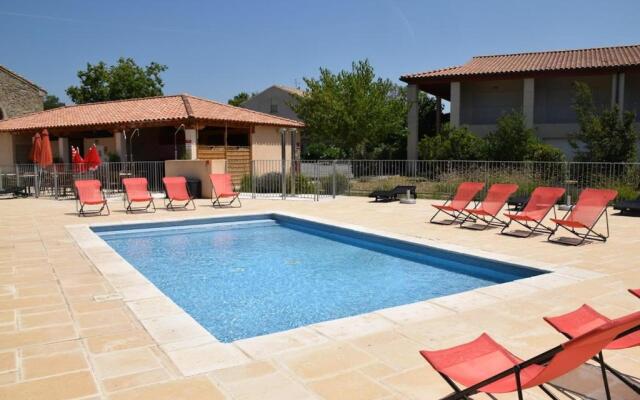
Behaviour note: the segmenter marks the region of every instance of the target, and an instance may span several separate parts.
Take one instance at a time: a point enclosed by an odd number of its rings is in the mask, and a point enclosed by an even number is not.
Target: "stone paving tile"
[[[91,356],[96,375],[100,379],[110,378],[161,368],[161,363],[151,350],[147,348],[132,349],[110,352]]]
[[[346,343],[332,343],[324,345],[314,346],[293,353],[275,357],[278,361],[286,366],[295,374],[302,379],[307,380],[320,378],[324,376],[359,367],[371,362],[375,359],[366,353]]]
[[[4,399],[19,400],[23,399],[27,400],[38,399],[57,400],[70,399],[89,396],[97,393],[97,389],[91,373],[88,371],[80,371],[67,374],[53,376],[45,378],[20,382],[14,385],[0,386],[0,398]]]
[[[160,210],[154,214],[127,215],[115,212],[109,217],[80,219],[69,213],[72,203],[42,199],[11,200],[19,207],[0,208],[0,399],[112,398],[119,399],[299,399],[314,398],[431,399],[449,393],[448,385],[417,355],[418,348],[441,348],[469,341],[485,330],[520,357],[529,357],[565,341],[542,321],[542,316],[561,314],[587,302],[612,317],[640,309],[640,301],[625,292],[627,287],[640,287],[640,256],[637,252],[637,219],[611,216],[611,240],[575,248],[548,244],[543,236],[523,240],[499,236],[496,230],[477,232],[428,224],[429,201],[419,200],[417,205],[373,204],[362,198],[341,198],[325,202],[247,200],[241,209],[212,211],[209,207],[199,207],[194,213],[175,215]],[[471,292],[378,311],[337,322],[333,321],[227,344],[217,343],[209,334],[119,258],[113,259],[111,251],[84,230],[64,225],[205,216],[278,210],[373,229],[383,228],[390,237],[400,235],[510,261],[523,259],[559,272],[477,289]],[[640,377],[640,348],[607,353],[608,362],[626,373]],[[78,247],[73,235],[87,238],[88,256]],[[525,399],[544,399],[540,391],[528,390]],[[516,399],[514,395],[500,395],[498,399]],[[184,374],[198,374],[188,379]]]
[[[169,382],[151,385],[116,393],[109,396],[110,400],[194,400],[203,399],[212,400],[225,399],[225,397],[215,385],[210,380],[205,377],[186,378]]]
[[[23,359],[21,363],[22,374],[25,379],[30,379],[44,377],[79,370],[90,369],[84,354],[80,351],[74,352],[62,353],[32,357]]]
[[[331,400],[370,400],[383,398],[391,394],[386,388],[360,373],[355,371],[347,372],[346,373],[315,381],[308,384],[310,388],[324,399]]]

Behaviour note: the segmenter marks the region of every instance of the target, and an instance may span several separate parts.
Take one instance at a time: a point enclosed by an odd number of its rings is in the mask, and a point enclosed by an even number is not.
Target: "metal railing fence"
[[[493,183],[515,183],[519,185],[518,195],[526,195],[538,186],[565,187],[567,197],[574,199],[581,190],[588,187],[617,189],[621,199],[636,198],[640,193],[640,163],[525,162],[483,161],[329,160],[231,160],[226,160],[225,170],[232,175],[235,186],[244,197],[259,198],[296,198],[317,200],[340,195],[365,196],[375,190],[392,188],[398,185],[414,185],[419,198],[442,198],[453,194],[460,183],[466,181],[484,182],[487,188]],[[123,192],[122,179],[129,177],[146,177],[152,192],[163,192],[162,178],[165,174],[164,161],[152,162],[129,162],[103,163],[94,171],[77,164],[57,164],[44,168],[28,164],[0,166],[0,191],[18,188],[26,195],[39,197],[74,198],[73,181],[80,179],[99,179],[106,194],[116,196]]]
[[[102,164],[93,170],[87,165],[82,164],[58,163],[44,168],[33,164],[19,164],[8,166],[0,166],[0,190],[9,190],[13,188],[25,195],[32,195],[36,197],[75,198],[74,181],[78,180],[95,179],[99,180],[106,195],[118,195],[123,192],[122,179],[132,177],[143,177],[148,180],[149,188],[152,192],[163,192],[162,178],[164,174],[164,162],[110,162]]]

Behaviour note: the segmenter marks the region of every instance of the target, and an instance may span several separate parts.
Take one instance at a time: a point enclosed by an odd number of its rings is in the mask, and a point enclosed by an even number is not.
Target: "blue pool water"
[[[401,305],[539,274],[543,271],[519,267],[363,233],[278,215],[266,215],[249,218],[227,218],[164,224],[141,224],[113,227],[93,228],[108,244],[217,338],[224,342],[276,332],[323,321],[360,314],[383,308]]]

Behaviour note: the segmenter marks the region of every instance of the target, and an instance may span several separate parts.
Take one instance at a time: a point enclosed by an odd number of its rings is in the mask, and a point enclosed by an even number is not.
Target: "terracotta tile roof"
[[[403,75],[400,80],[408,81],[432,78],[436,79],[483,75],[493,75],[536,72],[609,69],[619,67],[635,67],[640,66],[640,45],[555,51],[483,56],[476,56],[464,65],[411,74]]]
[[[46,128],[102,127],[151,122],[174,121],[184,121],[191,119],[234,122],[261,125],[267,125],[291,127],[304,127],[302,123],[292,120],[224,104],[188,95],[175,95],[75,105],[68,106],[29,114],[0,121],[0,131],[15,131],[34,130]]]

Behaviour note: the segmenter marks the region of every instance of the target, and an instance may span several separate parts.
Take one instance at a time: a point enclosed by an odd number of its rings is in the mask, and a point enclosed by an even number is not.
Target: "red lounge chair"
[[[188,189],[185,178],[181,176],[177,177],[164,177],[163,180],[166,192],[166,196],[169,200],[165,207],[169,210],[186,209],[190,203],[195,211],[196,206]],[[174,202],[186,202],[182,205],[174,205]]]
[[[503,214],[510,220],[500,233],[517,237],[530,237],[534,232],[545,233],[551,233],[553,229],[544,225],[543,221],[552,209],[555,218],[556,217],[555,204],[565,192],[565,188],[545,187],[537,187],[532,193],[525,207],[521,211],[514,213],[507,213]],[[510,225],[514,221],[527,229],[529,233],[523,236],[510,232],[506,231]]]
[[[83,216],[95,214],[98,215],[102,214],[102,211],[106,209],[107,213],[106,215],[110,215],[110,211],[104,194],[101,189],[101,184],[99,180],[76,180],[74,183],[77,195],[76,200],[76,208],[78,212],[78,216]],[[85,210],[85,206],[95,206],[99,205],[101,207],[97,210],[89,211]]]
[[[484,185],[483,183],[473,182],[464,182],[459,185],[455,194],[450,198],[446,200],[444,204],[440,205],[432,204],[432,206],[438,210],[432,217],[429,222],[444,225],[450,225],[457,221],[461,221],[466,214],[464,214],[465,207],[466,209],[477,194],[479,192],[483,189]],[[434,221],[435,217],[441,212],[442,212],[452,217],[451,222],[441,221]]]
[[[582,191],[575,206],[561,219],[552,218],[551,220],[556,223],[556,227],[549,235],[548,240],[554,242],[565,244],[579,245],[588,239],[602,241],[606,241],[609,236],[609,228],[607,212],[606,211],[608,203],[615,199],[617,195],[617,191],[613,190],[587,188]],[[550,239],[560,227],[582,239],[576,243]],[[606,224],[606,235],[595,232],[593,229],[603,214],[605,216]],[[581,233],[575,229],[586,229],[587,233]]]
[[[236,199],[241,208],[241,203],[239,197],[240,192],[234,192],[234,187],[232,182],[232,178],[230,174],[211,174],[209,175],[212,185],[212,206],[230,206]],[[227,198],[225,199],[232,199],[224,203],[219,200]]]
[[[489,189],[485,198],[479,206],[475,208],[465,208],[464,211],[467,215],[460,224],[461,228],[470,219],[476,218],[486,224],[481,230],[485,229],[491,225],[504,226],[508,225],[508,223],[497,218],[497,215],[514,192],[518,189],[518,185],[514,184],[493,184]]]
[[[125,195],[123,199],[126,212],[143,211],[148,211],[151,206],[153,213],[156,209],[153,198],[148,188],[148,183],[146,178],[123,178],[123,184],[125,188]],[[133,207],[133,203],[145,203],[145,205],[141,207]]]
[[[544,320],[561,333],[570,339],[577,337],[605,324],[612,321],[586,304],[573,311],[562,315],[551,317],[544,317]],[[603,355],[601,350],[595,359],[601,366],[603,379],[608,399],[610,398],[606,370],[608,370],[624,383],[640,395],[640,386],[634,383],[622,374],[605,363]],[[635,347],[640,345],[640,330],[633,333],[614,340],[603,348],[607,350],[614,350],[625,349]]]
[[[640,288],[636,289],[629,289],[629,292],[634,295],[638,297],[639,299],[640,297]]]
[[[543,385],[574,370],[596,355],[611,342],[640,330],[640,311],[604,324],[584,334],[525,361],[512,354],[486,334],[468,343],[447,349],[435,351],[420,351],[420,353],[455,391],[441,400],[455,400],[466,399],[479,392],[490,394],[518,392],[518,399],[523,400],[523,390],[539,386],[551,399],[558,399]],[[465,385],[467,389],[460,389],[455,382]]]

